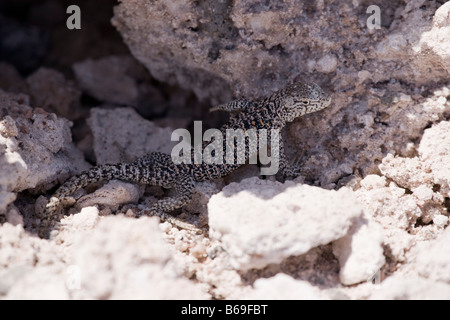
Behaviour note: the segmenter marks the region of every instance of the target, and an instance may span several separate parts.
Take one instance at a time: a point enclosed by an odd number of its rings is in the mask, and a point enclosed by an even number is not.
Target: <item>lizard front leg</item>
[[[279,146],[279,151],[278,155],[279,159],[279,171],[283,176],[285,178],[292,177],[296,177],[300,175],[305,171],[301,165],[300,161],[295,161],[294,164],[290,164],[286,156],[282,139],[280,139]]]

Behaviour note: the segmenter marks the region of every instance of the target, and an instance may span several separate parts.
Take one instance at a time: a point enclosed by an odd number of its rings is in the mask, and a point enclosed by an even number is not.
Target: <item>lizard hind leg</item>
[[[175,183],[174,187],[177,192],[176,196],[159,200],[155,203],[148,209],[141,211],[141,215],[154,216],[159,217],[162,221],[166,221],[174,225],[179,228],[194,231],[198,233],[202,231],[193,225],[180,220],[175,217],[170,215],[169,212],[173,211],[176,209],[180,208],[189,202],[192,198],[193,193],[195,185],[194,180],[190,175],[184,176]]]

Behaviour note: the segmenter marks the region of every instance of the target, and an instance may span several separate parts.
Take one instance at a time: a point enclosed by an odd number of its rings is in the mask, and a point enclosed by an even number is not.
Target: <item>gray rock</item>
[[[172,148],[179,142],[171,142],[170,140],[173,129],[169,128],[161,128],[137,114],[135,110],[131,108],[117,108],[113,109],[97,108],[92,108],[88,124],[91,129],[94,140],[93,146],[97,164],[114,163],[126,161],[132,161],[136,158],[155,151],[171,154]]]

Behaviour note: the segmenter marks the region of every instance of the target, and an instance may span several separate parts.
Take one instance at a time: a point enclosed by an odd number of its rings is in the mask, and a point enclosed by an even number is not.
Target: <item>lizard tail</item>
[[[108,164],[96,166],[79,174],[81,175],[74,176],[66,181],[55,193],[50,199],[45,208],[42,222],[39,229],[39,234],[41,237],[45,237],[49,225],[57,210],[63,203],[68,204],[73,204],[75,201],[69,197],[78,190],[83,188],[91,184],[102,181],[107,181],[115,179],[139,181],[141,172],[134,170],[130,164],[122,163],[118,164]]]

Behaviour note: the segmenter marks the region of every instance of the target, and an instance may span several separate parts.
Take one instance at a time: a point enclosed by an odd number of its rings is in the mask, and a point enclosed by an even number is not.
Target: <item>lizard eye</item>
[[[309,105],[309,101],[303,100],[294,100],[294,105],[298,104],[302,104],[306,106],[307,105]]]

